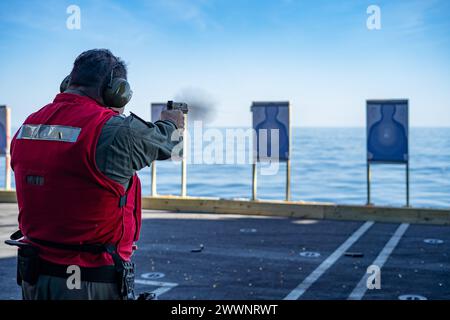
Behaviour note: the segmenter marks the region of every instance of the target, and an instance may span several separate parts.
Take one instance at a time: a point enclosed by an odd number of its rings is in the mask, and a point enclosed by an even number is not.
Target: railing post
[[[151,165],[151,196],[156,196],[157,193],[156,188],[156,161],[153,161]]]

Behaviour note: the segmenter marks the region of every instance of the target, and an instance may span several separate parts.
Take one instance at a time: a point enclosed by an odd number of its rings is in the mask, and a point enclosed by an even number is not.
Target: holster
[[[134,289],[135,277],[135,264],[131,262],[123,262],[122,260],[122,270],[119,274],[121,278],[119,281],[119,291],[123,300],[135,300],[135,293]]]
[[[5,243],[9,245],[18,247],[17,264],[17,283],[20,287],[22,284],[22,280],[32,285],[36,284],[39,277],[40,264],[39,253],[39,249],[36,247],[29,244],[14,240],[6,240]]]
[[[111,256],[114,262],[115,267],[118,275],[118,284],[119,292],[121,296],[122,300],[135,300],[135,293],[134,289],[135,277],[135,264],[131,262],[123,261],[119,255],[115,246],[111,244],[104,245],[106,250]]]

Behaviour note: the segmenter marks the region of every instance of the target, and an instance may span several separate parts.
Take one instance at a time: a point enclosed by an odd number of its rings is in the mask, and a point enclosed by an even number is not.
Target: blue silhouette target
[[[255,133],[253,143],[253,148],[257,161],[288,161],[290,149],[289,146],[290,140],[289,133],[289,102],[254,102],[252,105],[251,110],[253,114],[253,126]]]
[[[372,100],[367,102],[367,158],[369,162],[400,163],[408,163],[408,100]]]

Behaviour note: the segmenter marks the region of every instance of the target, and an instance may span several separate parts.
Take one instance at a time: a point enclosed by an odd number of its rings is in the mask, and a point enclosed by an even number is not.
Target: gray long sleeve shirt
[[[98,169],[108,177],[124,186],[127,190],[130,180],[135,172],[151,164],[155,160],[164,160],[170,158],[172,150],[179,141],[171,141],[171,136],[176,127],[174,123],[170,121],[157,121],[154,123],[147,122],[133,115],[129,116],[117,115],[108,120],[102,129],[98,142],[96,152],[96,162]]]

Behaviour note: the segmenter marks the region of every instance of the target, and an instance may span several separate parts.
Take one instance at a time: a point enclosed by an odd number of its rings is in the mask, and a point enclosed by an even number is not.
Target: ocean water
[[[367,195],[366,178],[366,159],[365,128],[292,128],[291,177],[291,199],[297,200],[340,203],[338,204],[365,204]],[[450,208],[450,128],[410,128],[410,202],[413,207]],[[191,164],[187,168],[187,192],[189,196],[229,198],[250,198],[252,190],[252,168],[250,164],[239,165],[219,164]],[[404,206],[406,201],[405,165],[373,165],[371,170],[372,174],[372,203],[377,205]],[[181,167],[179,162],[161,161],[157,163],[157,194],[180,195]],[[258,198],[283,200],[285,196],[285,164],[281,162],[278,174],[269,176],[258,175]],[[139,173],[143,182],[143,192],[149,195],[151,179],[150,169],[147,168]]]
[[[291,175],[291,199],[297,200],[340,203],[338,204],[366,204],[366,165],[365,128],[292,128]],[[415,207],[450,208],[450,128],[410,128],[410,204]],[[189,163],[187,167],[187,192],[189,196],[228,198],[250,198],[252,190],[252,164],[207,164]],[[405,165],[372,165],[372,203],[378,205],[401,206],[405,205]],[[163,195],[180,195],[181,163],[172,161],[158,161],[157,166],[157,193]],[[258,175],[258,198],[283,200],[285,196],[285,164],[281,162],[278,174],[272,175]],[[139,172],[143,187],[143,194],[150,195],[151,174],[150,167]],[[248,151],[249,145],[239,145],[240,151]],[[188,154],[192,157],[194,150],[192,140]],[[3,186],[4,175],[1,175],[0,182]],[[226,129],[215,129],[224,133]]]

